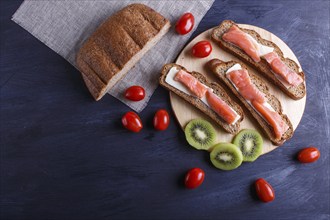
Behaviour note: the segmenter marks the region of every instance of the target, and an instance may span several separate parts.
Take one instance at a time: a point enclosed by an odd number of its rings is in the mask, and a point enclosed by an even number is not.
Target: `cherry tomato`
[[[260,178],[256,180],[255,185],[256,191],[258,196],[261,201],[266,202],[270,202],[274,200],[275,198],[275,194],[274,190],[270,184],[265,180],[262,178]]]
[[[192,47],[192,52],[193,56],[200,58],[203,58],[208,56],[212,51],[212,47],[210,43],[211,42],[205,41],[201,41],[197,43]]]
[[[131,131],[135,132],[139,132],[143,127],[140,117],[134,112],[130,112],[132,111],[128,112],[122,117],[122,123],[125,128]]]
[[[145,91],[143,87],[139,86],[132,86],[128,88],[125,92],[125,97],[130,100],[133,101],[139,101],[143,99],[144,99],[145,95]]]
[[[302,149],[298,154],[298,160],[302,163],[310,163],[314,162],[319,159],[320,155],[320,151],[317,148],[313,147],[309,147]]]
[[[153,119],[153,124],[155,129],[160,130],[166,130],[169,125],[170,121],[169,115],[167,111],[163,109],[161,109],[157,111]]]
[[[203,170],[199,168],[192,168],[192,169],[188,171],[185,177],[185,184],[186,188],[191,189],[197,188],[198,187],[202,184],[204,180],[205,174]]]
[[[184,35],[188,33],[193,29],[194,23],[194,16],[190,13],[186,13],[182,15],[177,22],[175,28],[177,33],[181,34],[179,35]]]

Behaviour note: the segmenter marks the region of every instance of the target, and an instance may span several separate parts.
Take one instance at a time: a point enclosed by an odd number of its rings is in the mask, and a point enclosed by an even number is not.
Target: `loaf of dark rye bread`
[[[107,91],[127,73],[147,51],[155,45],[170,28],[170,22],[160,14],[147,6],[142,4],[132,4],[127,6],[111,16],[103,23],[97,29],[83,45],[78,52],[76,59],[77,66],[81,73],[86,85],[96,101],[101,99]]]
[[[291,86],[288,88],[281,82],[271,70],[271,68],[265,59],[261,59],[261,62],[256,62],[248,55],[242,50],[238,47],[230,43],[223,40],[222,35],[228,31],[230,27],[237,24],[230,20],[225,20],[217,27],[212,31],[212,39],[217,42],[218,42],[221,48],[230,53],[241,59],[256,69],[264,76],[265,76],[291,98],[296,100],[300,99],[304,97],[306,93],[305,81],[305,77],[304,72],[299,72],[299,68],[298,64],[294,61],[288,58],[284,58],[283,52],[281,50],[276,44],[270,41],[264,39],[256,32],[249,29],[239,28],[243,31],[250,35],[259,43],[274,48],[274,52],[276,52],[282,61],[289,67],[301,76],[304,82],[297,86],[298,87]]]
[[[230,133],[235,134],[239,131],[240,127],[240,123],[243,121],[244,117],[243,111],[241,107],[229,97],[225,90],[218,84],[214,82],[210,83],[201,73],[195,72],[190,72],[183,67],[174,63],[170,63],[163,66],[161,73],[160,79],[159,81],[160,85],[182,98],[194,106],[212,119],[216,122],[226,131]],[[216,113],[209,107],[204,103],[197,97],[187,94],[168,84],[165,80],[167,75],[169,71],[173,66],[180,70],[182,69],[196,78],[202,83],[210,88],[212,88],[214,93],[218,96],[224,101],[240,115],[240,119],[233,125],[229,124],[225,121]]]
[[[267,100],[274,110],[279,114],[289,127],[287,131],[282,135],[281,139],[276,139],[273,129],[267,121],[252,107],[250,105],[246,100],[237,90],[226,76],[226,71],[237,63],[241,65],[245,69],[247,70],[247,67],[243,63],[235,61],[224,62],[218,59],[214,59],[206,63],[210,69],[218,78],[222,82],[226,84],[226,85],[235,95],[252,115],[269,138],[275,145],[280,145],[284,143],[284,142],[292,137],[294,131],[291,123],[289,119],[286,115],[282,113],[282,107],[280,101],[273,95],[269,93],[269,89],[264,81],[256,75],[250,72],[249,74],[251,81],[260,91],[264,93]]]

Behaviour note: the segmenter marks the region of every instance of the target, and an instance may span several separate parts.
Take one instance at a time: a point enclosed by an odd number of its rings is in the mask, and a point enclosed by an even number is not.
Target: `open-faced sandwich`
[[[208,82],[202,74],[197,72],[190,72],[180,65],[171,63],[163,66],[160,79],[160,85],[174,93],[182,98],[197,108],[215,121],[226,131],[233,134],[237,133],[240,128],[240,124],[244,118],[243,111],[239,105],[231,99],[223,88],[219,84],[212,82],[213,83]]]
[[[218,59],[214,59],[208,62],[208,65],[211,70],[218,78],[221,82],[225,83],[232,93],[236,95],[244,106],[245,106],[256,120],[272,142],[277,145],[281,145],[287,140],[291,138],[293,134],[293,127],[288,117],[282,113],[282,107],[280,102],[276,97],[269,93],[268,88],[264,81],[261,78],[250,72],[242,62],[234,61],[224,62]]]

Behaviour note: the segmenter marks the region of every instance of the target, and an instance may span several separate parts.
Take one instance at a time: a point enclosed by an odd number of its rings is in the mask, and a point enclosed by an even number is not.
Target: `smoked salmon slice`
[[[303,81],[303,79],[294,71],[289,68],[278,56],[274,51],[263,56],[264,58],[270,66],[272,70],[288,83],[291,85],[296,86],[300,85]]]
[[[236,118],[237,118],[237,113],[224,101],[210,90],[207,90],[206,94],[206,98],[207,102],[213,111],[214,111],[229,124],[230,124],[234,123]]]
[[[262,103],[266,101],[265,94],[260,91],[251,81],[250,77],[247,70],[245,69],[241,69],[239,70],[235,70],[230,72],[226,75],[235,86],[238,90],[241,95],[248,101],[252,101],[254,100],[259,102]]]
[[[199,98],[200,98],[204,97],[207,90],[207,87],[204,85],[197,79],[195,77],[183,70],[181,70],[175,75],[174,80],[175,80],[185,85],[191,92],[192,93]]]
[[[250,56],[255,62],[259,62],[260,60],[260,56],[259,56],[257,47],[254,44],[248,37],[246,33],[241,30],[235,25],[234,25],[227,31],[229,32],[224,33],[222,37],[223,39],[224,40],[233,44],[237,46]]]
[[[274,131],[275,137],[277,139],[281,139],[282,135],[287,131],[289,127],[282,118],[277,112],[273,111],[267,107],[257,101],[252,101],[252,104],[257,111],[261,114],[272,127]]]

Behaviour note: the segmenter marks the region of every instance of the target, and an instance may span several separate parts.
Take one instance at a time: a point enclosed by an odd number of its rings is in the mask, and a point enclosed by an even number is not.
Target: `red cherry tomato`
[[[135,132],[139,132],[143,127],[140,117],[134,112],[127,112],[122,118],[122,123],[125,128],[131,131]]]
[[[320,155],[320,151],[317,148],[313,147],[309,147],[302,149],[298,154],[298,160],[302,163],[310,163],[314,162],[319,159]]]
[[[256,191],[258,196],[261,201],[266,202],[270,202],[274,200],[275,198],[275,194],[274,190],[270,184],[265,180],[262,178],[260,178],[256,180],[255,185]]]
[[[193,56],[200,58],[203,58],[208,56],[212,51],[212,47],[210,43],[211,42],[205,41],[201,41],[197,43],[192,47],[192,52]]]
[[[187,173],[185,177],[185,184],[186,188],[191,189],[197,188],[198,187],[202,184],[204,180],[205,174],[203,170],[199,168],[191,168]]]
[[[143,87],[139,86],[132,86],[128,88],[125,92],[125,97],[130,100],[133,101],[139,101],[143,99],[144,99],[145,95],[145,91]]]
[[[167,111],[163,109],[161,109],[157,111],[153,119],[153,124],[155,129],[160,130],[166,130],[169,125],[170,121],[169,115]]]
[[[194,16],[190,13],[186,13],[182,15],[177,22],[175,28],[177,33],[181,34],[179,35],[184,35],[188,33],[193,29],[194,23]]]

